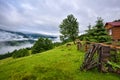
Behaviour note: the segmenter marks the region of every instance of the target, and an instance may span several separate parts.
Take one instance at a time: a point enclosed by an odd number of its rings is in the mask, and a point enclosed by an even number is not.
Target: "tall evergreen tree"
[[[91,27],[93,28],[85,31],[88,32],[84,35],[86,36],[84,36],[87,41],[98,42],[106,42],[111,40],[111,39],[106,30],[104,27],[103,19],[100,17],[98,17],[96,22],[95,26]]]
[[[68,40],[72,40],[73,41],[78,37],[79,29],[79,23],[78,23],[76,18],[71,14],[72,15],[68,15],[67,18],[65,18],[59,26],[60,28],[60,34],[61,32],[60,40],[64,42],[64,41]]]
[[[97,27],[97,29],[101,29],[105,27],[104,26],[103,19],[100,17],[98,17],[96,23],[95,27]]]
[[[95,27],[98,29],[95,29],[95,34],[96,32],[95,36],[96,34],[96,40],[99,42],[106,42],[111,40],[109,39],[111,39],[106,30],[104,27],[104,23],[102,18],[100,17],[98,17],[96,23]]]

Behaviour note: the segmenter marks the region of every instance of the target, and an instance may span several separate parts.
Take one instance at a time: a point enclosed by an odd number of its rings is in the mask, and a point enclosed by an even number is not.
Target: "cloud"
[[[101,16],[104,20],[105,22],[110,21],[112,21],[120,18],[120,0],[91,0],[93,1],[87,0],[49,0],[0,0],[0,24],[2,27],[0,26],[0,28],[15,30],[21,31],[22,30],[26,31],[39,32],[55,34],[59,34],[59,27],[58,27],[62,20],[69,14],[73,14],[78,20],[80,27],[79,29],[81,33],[82,32],[87,29],[87,26],[89,23],[94,24],[96,20],[96,16],[97,17]]]

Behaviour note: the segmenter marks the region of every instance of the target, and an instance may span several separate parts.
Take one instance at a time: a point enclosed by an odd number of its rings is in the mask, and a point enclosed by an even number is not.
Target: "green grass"
[[[84,56],[85,53],[78,51],[77,50],[75,45],[70,46],[72,47],[67,47],[64,45],[59,47],[58,47],[54,49],[41,53],[25,57],[16,59],[9,58],[2,60],[0,60],[0,80],[99,80],[120,80],[120,76],[116,74],[108,73],[100,73],[96,70],[88,71],[80,71],[80,66],[82,63]]]

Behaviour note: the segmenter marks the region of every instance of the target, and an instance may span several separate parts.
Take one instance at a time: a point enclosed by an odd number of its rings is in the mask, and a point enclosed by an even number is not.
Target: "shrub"
[[[8,53],[2,54],[0,54],[0,60],[3,59],[10,57],[14,54],[9,52]]]
[[[32,48],[32,54],[34,54],[48,50],[53,48],[53,44],[52,41],[46,38],[39,38],[38,41],[36,41]]]
[[[26,56],[30,55],[28,50],[26,49],[21,49],[17,51],[17,50],[14,51],[12,56],[13,58],[17,58]]]

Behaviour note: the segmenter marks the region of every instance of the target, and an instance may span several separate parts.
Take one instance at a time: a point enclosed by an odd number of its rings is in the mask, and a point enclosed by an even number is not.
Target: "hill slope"
[[[99,73],[98,71],[94,70],[93,71],[81,72],[79,69],[83,59],[85,53],[77,51],[75,46],[67,47],[64,45],[62,46],[61,46],[51,50],[38,54],[32,55],[27,57],[15,59],[10,58],[2,60],[0,60],[0,80],[99,80],[97,79],[104,80],[119,80],[120,78],[120,76],[115,74],[107,73]]]

